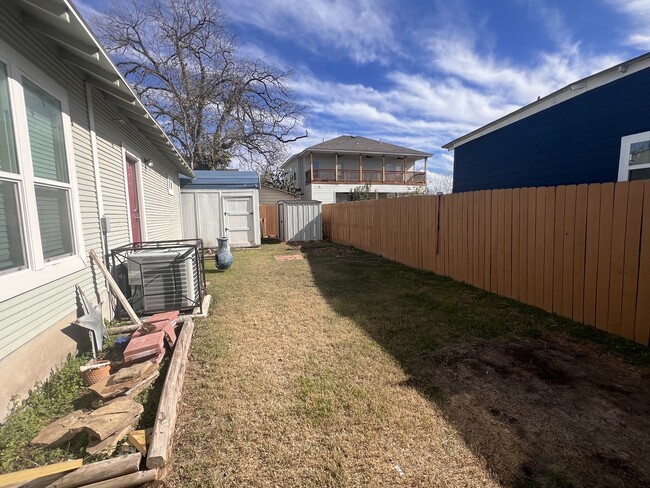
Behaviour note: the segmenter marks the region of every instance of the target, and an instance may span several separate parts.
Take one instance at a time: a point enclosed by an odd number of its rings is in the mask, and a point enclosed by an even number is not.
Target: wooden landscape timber
[[[194,326],[192,318],[185,318],[177,338],[160,399],[154,427],[139,431],[132,430],[132,425],[136,423],[143,410],[142,405],[127,396],[115,398],[99,409],[89,412],[77,410],[45,427],[31,443],[38,446],[55,446],[70,439],[80,432],[87,432],[91,440],[86,452],[92,455],[115,445],[123,437],[140,452],[82,465],[82,459],[0,475],[0,488],[76,488],[80,487],[111,488],[139,486],[159,480],[165,475],[165,469],[171,448],[177,414],[177,406],[182,390]],[[115,385],[137,383],[126,394],[136,388],[143,378],[149,379],[153,368],[153,374],[158,375],[157,366],[144,363],[122,369],[110,377],[126,380]],[[146,465],[141,468],[143,456],[149,454]]]
[[[78,459],[44,466],[1,475],[0,476],[0,487],[4,488],[14,486],[20,486],[25,482],[32,480],[36,478],[43,477],[72,470],[79,468],[82,465],[83,459]]]
[[[194,325],[192,318],[185,320],[177,339],[173,355],[169,367],[159,402],[146,464],[149,469],[165,467],[169,456],[177,415],[177,408],[183,386],[184,377],[187,365],[189,349],[191,343]]]

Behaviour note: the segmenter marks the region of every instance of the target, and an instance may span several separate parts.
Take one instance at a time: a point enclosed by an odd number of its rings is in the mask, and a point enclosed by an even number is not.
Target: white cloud
[[[383,0],[315,0],[307,1],[267,0],[260,2],[256,0],[222,0],[224,11],[236,22],[252,25],[283,39],[291,39],[308,49],[323,56],[341,57],[332,51],[338,50],[359,63],[378,61],[382,62],[386,60],[387,54],[395,55],[397,43],[393,35],[391,3]]]
[[[606,0],[614,9],[628,17],[630,24],[626,30],[627,34],[626,40],[626,44],[635,48],[646,51],[650,50],[650,34],[648,28],[650,24],[650,0]]]

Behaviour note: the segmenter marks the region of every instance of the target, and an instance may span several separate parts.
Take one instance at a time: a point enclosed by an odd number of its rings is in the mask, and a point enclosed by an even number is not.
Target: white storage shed
[[[261,245],[261,235],[259,221],[259,197],[260,181],[257,173],[250,171],[205,171],[197,170],[195,179],[181,177],[181,200],[183,237],[187,239],[202,238],[205,247],[217,247],[216,237],[227,236],[231,247],[253,247]]]
[[[291,200],[283,200],[278,202],[279,222],[279,236],[281,241],[318,241],[322,240],[322,206],[321,202],[315,201]]]

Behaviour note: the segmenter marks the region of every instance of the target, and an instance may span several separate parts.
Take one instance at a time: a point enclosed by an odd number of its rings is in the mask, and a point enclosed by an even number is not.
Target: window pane
[[[62,182],[69,182],[63,132],[63,127],[60,102],[28,80],[23,78],[23,82],[32,161],[35,176]]]
[[[8,93],[7,74],[7,66],[0,62],[0,171],[14,173],[18,172],[15,147],[13,127]]]
[[[630,171],[629,175],[629,179],[630,181],[637,180],[650,179],[650,168],[645,168],[647,169],[639,169],[631,171]]]
[[[48,260],[55,257],[69,255],[73,253],[72,237],[72,230],[70,216],[70,210],[67,190],[39,186],[35,186],[35,191],[41,239],[44,259]]]
[[[630,150],[629,162],[630,166],[650,163],[650,139],[645,141],[635,143],[631,143]]]
[[[19,208],[17,190],[17,184],[10,182],[0,180],[0,273],[7,270],[21,267],[25,264],[20,224]]]

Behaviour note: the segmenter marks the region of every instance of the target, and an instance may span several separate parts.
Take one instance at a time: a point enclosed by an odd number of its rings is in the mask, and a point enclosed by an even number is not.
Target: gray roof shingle
[[[344,135],[306,148],[305,151],[311,151],[315,152],[322,151],[333,152],[337,151],[346,152],[364,153],[387,154],[413,156],[430,157],[431,154],[424,152],[360,136],[352,136]]]

